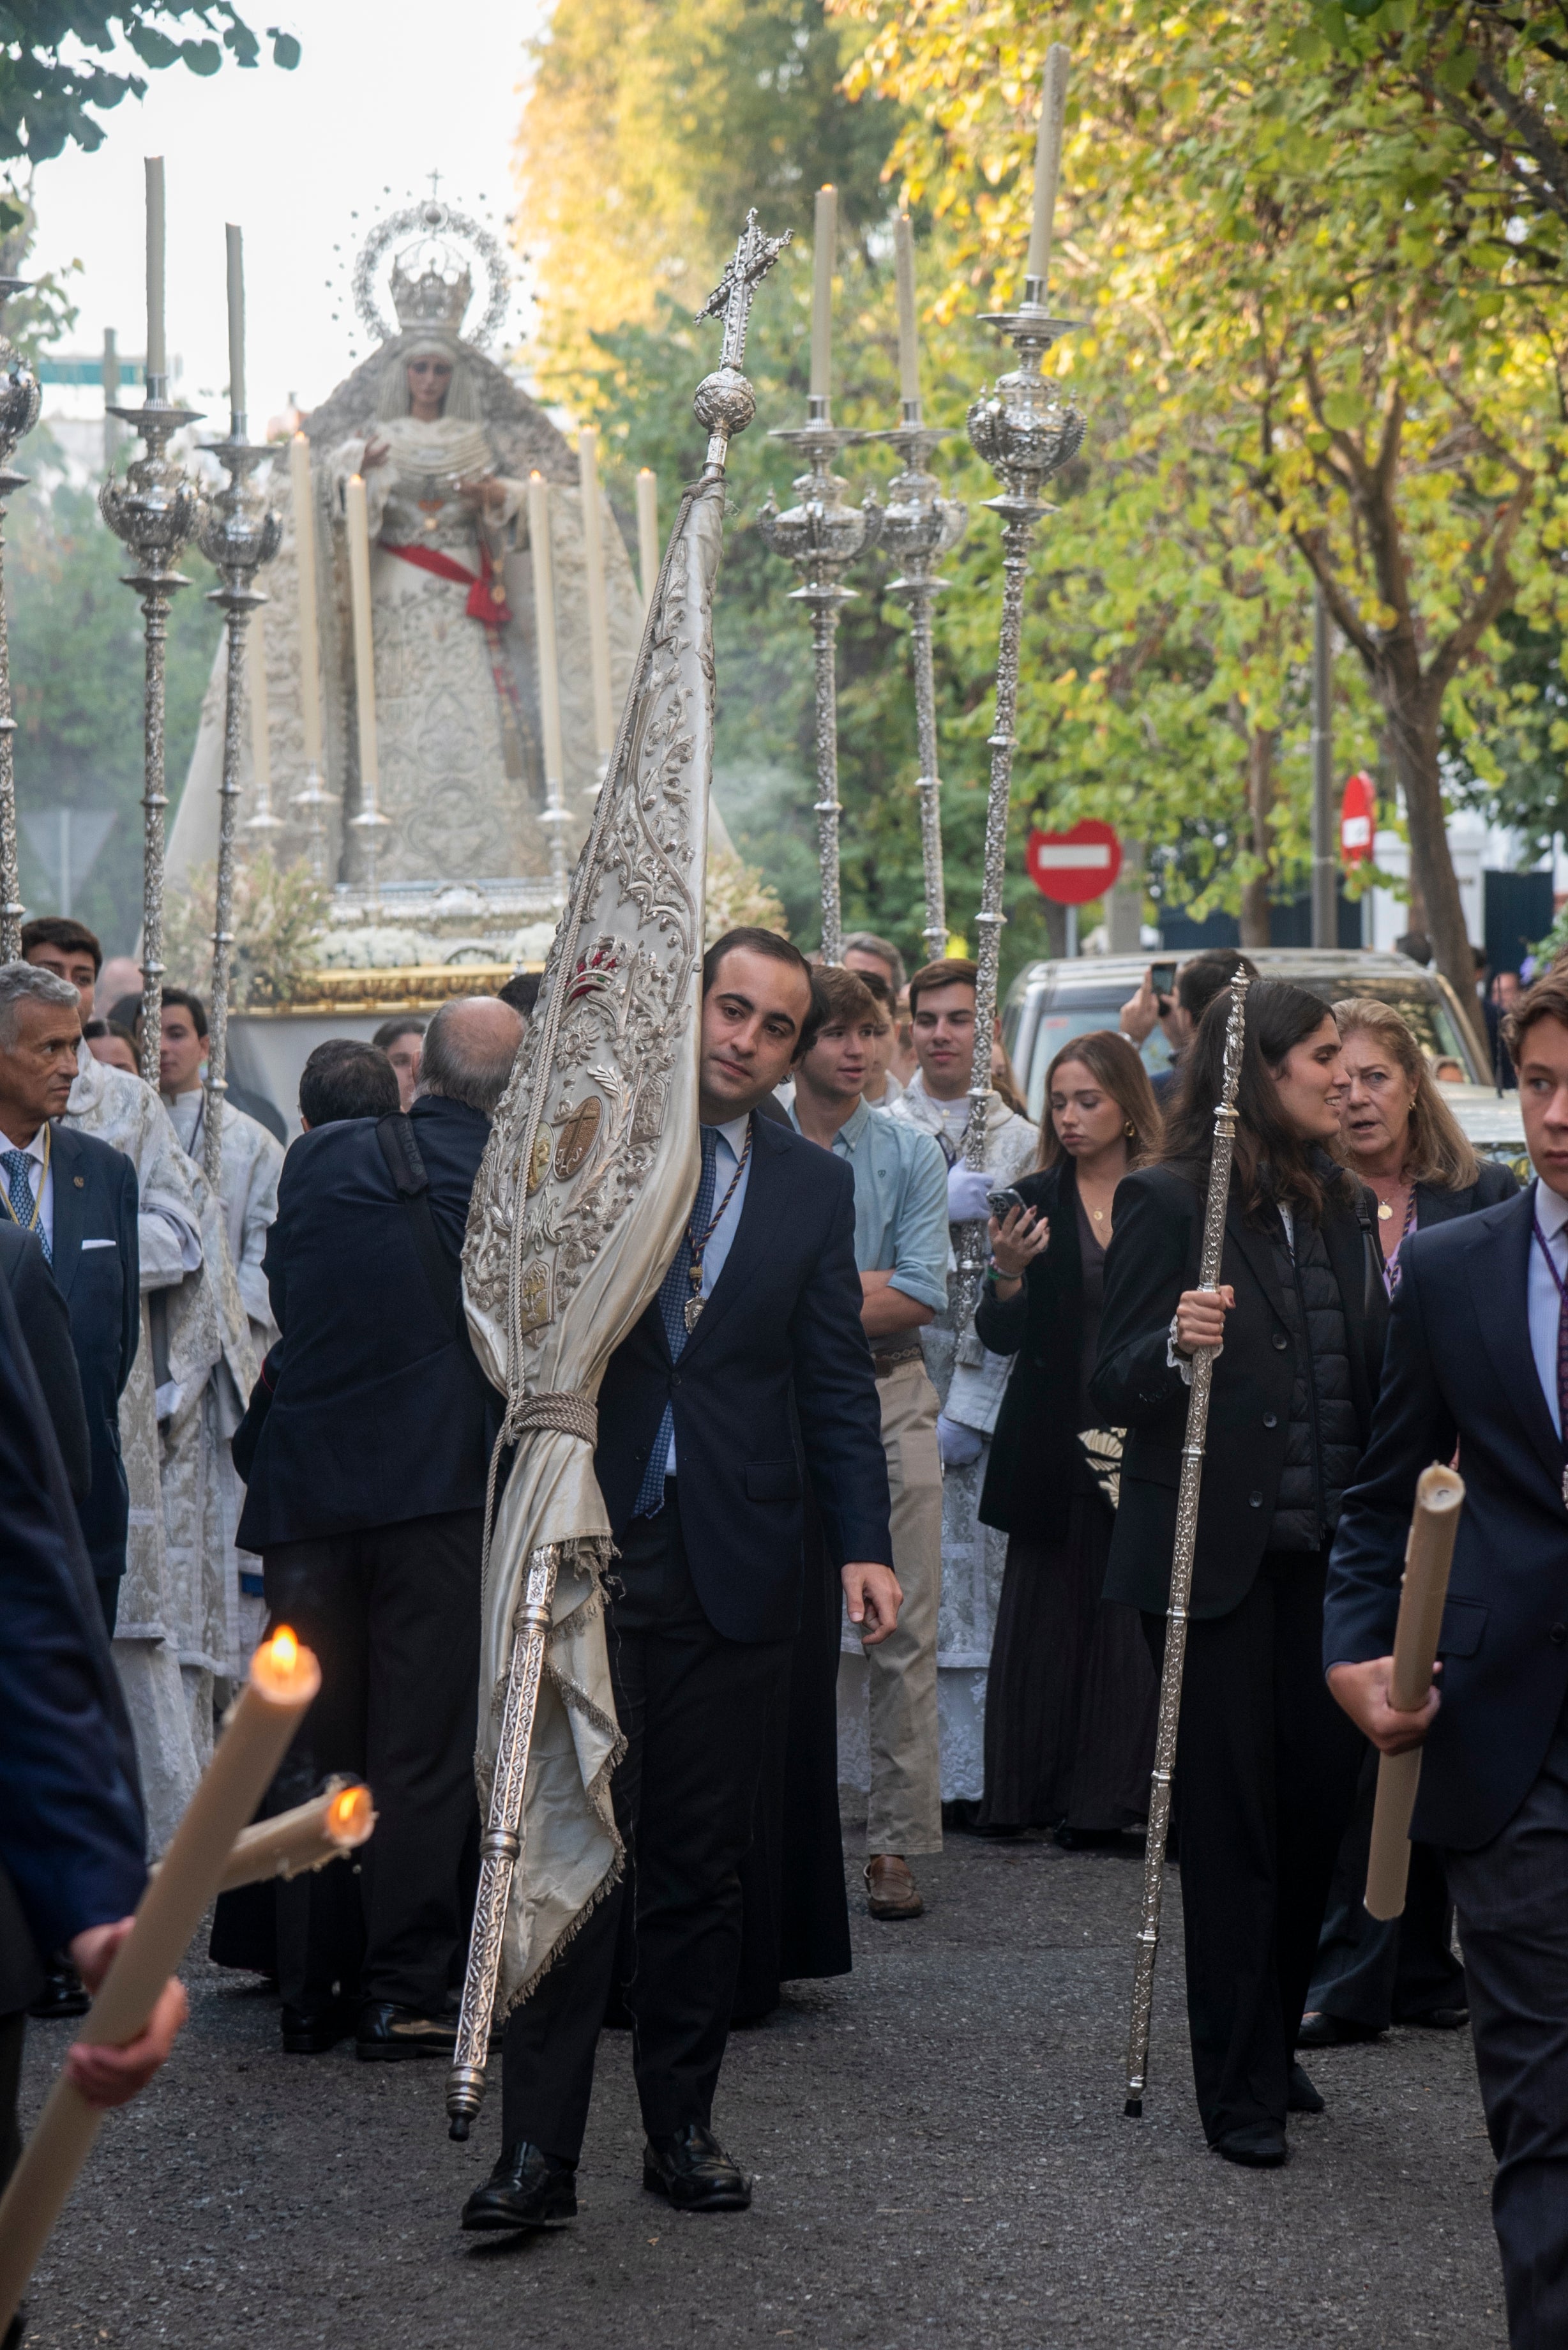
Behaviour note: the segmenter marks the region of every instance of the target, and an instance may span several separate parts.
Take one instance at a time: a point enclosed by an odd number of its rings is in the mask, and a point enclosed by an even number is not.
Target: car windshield
[[[1429,980],[1396,973],[1361,972],[1348,962],[1341,971],[1301,972],[1285,968],[1267,974],[1306,986],[1330,1003],[1358,992],[1386,1003],[1401,1014],[1441,1076],[1469,1076],[1473,1058],[1459,1037],[1450,1006]],[[1125,980],[1096,982],[1075,972],[1071,981],[1050,987],[1033,1030],[1028,1069],[1017,1071],[1031,1118],[1038,1119],[1043,1113],[1046,1071],[1056,1054],[1075,1038],[1097,1029],[1116,1030],[1121,1008],[1132,991]],[[1142,1045],[1142,1057],[1151,1075],[1169,1066],[1173,1055],[1162,1030],[1157,1026]],[[1022,1022],[1022,1002],[1008,1005],[1003,1035],[1011,1051]]]

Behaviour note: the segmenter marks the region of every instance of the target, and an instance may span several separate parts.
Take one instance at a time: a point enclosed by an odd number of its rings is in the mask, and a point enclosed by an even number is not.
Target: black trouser
[[[1517,1812],[1491,1843],[1474,1852],[1447,1851],[1448,1875],[1458,1911],[1482,2100],[1497,2167],[1491,2207],[1501,2257],[1511,2350],[1560,2350],[1568,2338],[1568,1717],[1564,1713],[1541,1772]]]
[[[1426,1843],[1412,1843],[1405,1909],[1397,1919],[1373,1919],[1364,1907],[1378,1760],[1370,1746],[1364,1760],[1353,1814],[1340,1848],[1308,1997],[1308,2007],[1373,2032],[1395,2023],[1419,2020],[1435,2010],[1462,2008],[1467,2004],[1463,1971],[1450,1947],[1453,1912],[1440,1849]]]
[[[431,2014],[445,2006],[454,1947],[468,1924],[460,1891],[464,1847],[477,1814],[472,1766],[477,1715],[483,1513],[477,1509],[269,1548],[262,1565],[270,1626],[286,1622],[320,1659],[323,1685],[274,1783],[278,1809],[306,1799],[332,1772],[363,1774],[371,1788],[379,1825],[359,1856],[358,1880],[345,1863],[278,1887],[278,1971],[282,1999],[294,2008],[320,2009],[335,1985]]]
[[[26,2011],[0,2016],[0,2192],[4,2189],[20,2157],[23,2144],[17,2109],[26,2018]]]
[[[1176,1767],[1189,2018],[1198,2103],[1210,2144],[1238,2129],[1284,2122],[1289,2071],[1338,1846],[1352,1807],[1364,1741],[1327,1692],[1323,1675],[1322,1630],[1326,1554],[1269,1553],[1245,1598],[1226,1616],[1189,1622]],[[1144,1623],[1158,1668],[1162,1661],[1166,1618],[1146,1614]]]
[[[634,2067],[647,2134],[664,2137],[692,2120],[708,2126],[726,2042],[740,1954],[742,1910],[739,1866],[750,1845],[770,1706],[788,1669],[792,1642],[741,1643],[724,1638],[711,1627],[689,1578],[673,1480],[662,1512],[628,1529],[607,1617],[608,1650],[618,1721],[628,1748],[613,1779],[614,1813],[628,1852],[627,1874],[508,2022],[504,2037],[503,2137],[508,2146],[524,2139],[575,2161],[586,2129],[597,2041],[611,1988],[624,1900],[634,1901],[633,1971],[623,1990],[632,2020]]]

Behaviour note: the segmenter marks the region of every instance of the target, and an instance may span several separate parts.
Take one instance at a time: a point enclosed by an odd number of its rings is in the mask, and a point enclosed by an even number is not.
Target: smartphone
[[[999,1222],[1003,1222],[1012,1210],[1023,1208],[1025,1204],[1020,1192],[1014,1187],[1004,1187],[987,1194],[988,1205],[992,1214]]]
[[[1174,961],[1156,962],[1151,967],[1151,987],[1156,995],[1162,998],[1168,998],[1174,993],[1177,966]]]

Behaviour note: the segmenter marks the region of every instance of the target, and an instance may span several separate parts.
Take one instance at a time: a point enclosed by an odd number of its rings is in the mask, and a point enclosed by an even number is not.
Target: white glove
[[[948,1173],[948,1213],[950,1222],[961,1223],[986,1220],[990,1214],[988,1196],[996,1180],[984,1170],[971,1170],[960,1163],[953,1166]]]
[[[937,1424],[940,1455],[944,1465],[956,1468],[969,1465],[980,1457],[985,1440],[981,1433],[943,1414],[939,1414]]]

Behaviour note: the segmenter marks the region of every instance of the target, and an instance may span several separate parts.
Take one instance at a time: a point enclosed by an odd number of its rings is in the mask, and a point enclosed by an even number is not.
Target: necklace
[[[726,1211],[749,1159],[753,1128],[748,1118],[746,1137],[741,1156],[723,1199],[700,1238],[695,1235],[689,1221],[687,1237],[691,1258],[688,1273],[692,1293],[684,1303],[683,1318],[688,1335],[694,1331],[705,1303],[701,1294],[703,1253]]]

